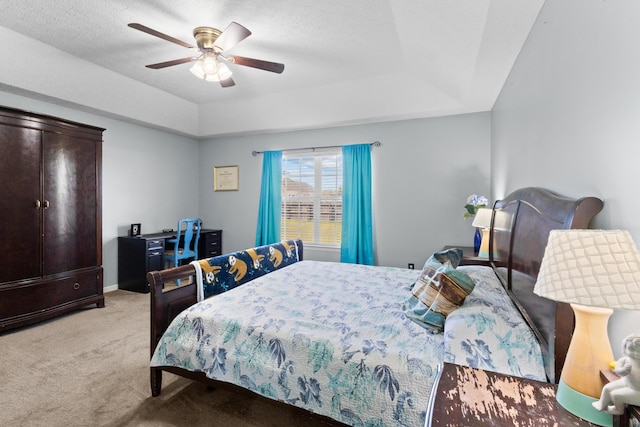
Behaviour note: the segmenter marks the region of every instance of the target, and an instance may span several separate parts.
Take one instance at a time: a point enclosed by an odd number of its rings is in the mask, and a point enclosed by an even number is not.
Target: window
[[[282,164],[282,202],[281,235],[283,240],[295,239],[300,238],[306,243],[339,248],[341,237],[342,213],[342,181],[343,177],[342,162],[342,153],[340,148],[309,152],[283,153]]]

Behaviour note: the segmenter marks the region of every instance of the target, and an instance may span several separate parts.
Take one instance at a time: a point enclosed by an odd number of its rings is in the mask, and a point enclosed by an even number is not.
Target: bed
[[[431,390],[443,361],[487,369],[503,373],[554,382],[559,376],[573,328],[572,311],[565,305],[538,297],[532,292],[549,231],[558,228],[587,228],[593,217],[602,209],[602,201],[593,197],[570,199],[540,188],[526,188],[515,191],[494,205],[488,263],[483,266],[453,266],[453,273],[472,279],[472,290],[441,324],[442,333],[437,333],[411,316],[412,302],[416,295],[416,283],[425,277],[428,262],[439,263],[432,255],[422,271],[380,266],[367,266],[304,260],[302,241],[291,241],[245,250],[180,267],[148,273],[151,288],[151,387],[154,397],[161,393],[162,371],[169,372],[217,386],[240,389],[300,408],[334,425],[424,425],[428,412]]]

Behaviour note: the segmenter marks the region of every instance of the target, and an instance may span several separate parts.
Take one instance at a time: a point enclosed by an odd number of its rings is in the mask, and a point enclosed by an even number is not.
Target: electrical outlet
[[[408,269],[414,270],[413,269],[415,268],[414,263],[408,263]]]

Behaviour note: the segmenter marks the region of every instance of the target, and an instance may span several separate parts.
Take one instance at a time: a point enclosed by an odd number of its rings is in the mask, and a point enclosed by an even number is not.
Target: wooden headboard
[[[572,335],[574,324],[573,312],[568,304],[560,303],[535,295],[533,291],[550,230],[555,229],[572,229],[588,228],[591,221],[603,206],[603,201],[594,197],[587,197],[576,199],[564,197],[545,189],[530,187],[517,190],[494,204],[489,251],[490,262],[515,304],[536,335],[541,345],[547,376],[551,382],[558,382]]]

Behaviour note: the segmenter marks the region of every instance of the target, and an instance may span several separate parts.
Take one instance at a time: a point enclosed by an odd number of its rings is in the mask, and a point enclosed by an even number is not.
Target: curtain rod
[[[342,145],[336,145],[332,146],[312,147],[304,148],[300,148],[284,149],[279,151],[287,151],[306,150],[310,150],[314,151],[317,149],[331,148],[335,148],[342,147]],[[382,143],[380,141],[375,141],[369,144],[370,145],[375,147],[379,147]],[[264,153],[264,151],[253,151],[252,154],[254,156]]]

